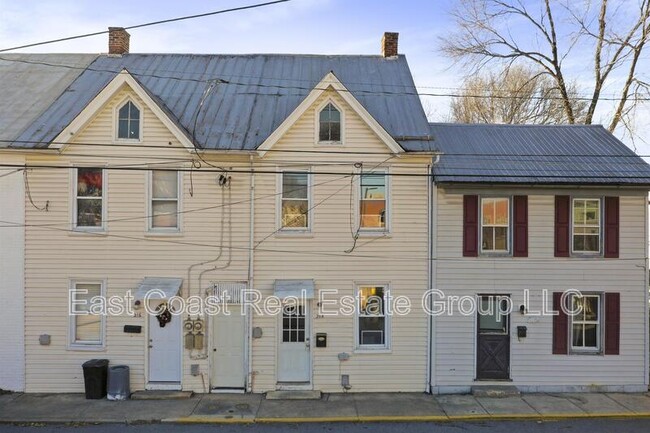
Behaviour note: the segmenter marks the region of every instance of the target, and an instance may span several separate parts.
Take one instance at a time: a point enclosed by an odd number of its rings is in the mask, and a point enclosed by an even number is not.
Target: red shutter
[[[479,200],[477,195],[465,195],[463,202],[463,256],[468,257],[478,257],[478,237],[479,223],[478,219],[479,215]]]
[[[514,222],[513,227],[513,257],[528,257],[528,196],[513,196],[513,218]]]
[[[619,258],[619,197],[605,197],[604,241],[604,258]]]
[[[555,257],[569,257],[570,233],[570,196],[555,196]]]
[[[553,341],[552,354],[568,354],[568,317],[561,307],[561,301],[563,292],[553,292],[553,310],[558,312],[559,314],[553,316]]]
[[[605,293],[605,320],[604,324],[605,334],[605,355],[619,355],[620,327],[620,293]]]

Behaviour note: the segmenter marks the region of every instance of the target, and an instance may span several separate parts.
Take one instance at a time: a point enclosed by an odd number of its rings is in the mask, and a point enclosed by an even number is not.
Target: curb
[[[250,424],[257,423],[261,424],[296,423],[340,423],[345,422],[349,423],[392,422],[433,422],[484,421],[526,420],[549,421],[554,421],[576,419],[600,419],[604,418],[635,419],[650,418],[650,412],[643,413],[603,413],[597,414],[575,413],[541,414],[504,414],[492,415],[488,414],[466,415],[440,415],[404,416],[360,416],[338,417],[316,417],[312,418],[296,417],[261,418],[221,418],[206,416],[193,416],[160,420],[164,423],[191,424]]]

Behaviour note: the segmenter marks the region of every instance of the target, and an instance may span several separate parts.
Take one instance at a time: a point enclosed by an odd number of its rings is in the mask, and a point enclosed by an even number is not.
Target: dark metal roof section
[[[254,150],[278,127],[330,70],[390,135],[407,138],[397,142],[407,151],[433,151],[433,142],[428,140],[429,126],[423,110],[405,57],[385,58],[378,56],[332,56],[265,54],[245,55],[136,54],[127,54],[122,56],[101,55],[21,134],[18,140],[38,142],[37,146],[18,142],[13,147],[46,147],[121,70],[125,69],[134,76],[161,107],[182,129],[195,137],[195,142],[198,148],[225,150]],[[207,80],[219,80],[199,111],[200,101],[208,86]]]
[[[0,148],[7,146],[14,140],[45,111],[84,70],[98,56],[94,54],[0,54]]]
[[[430,128],[436,148],[443,153],[439,162],[432,167],[436,183],[496,183],[517,184],[650,185],[650,166],[623,143],[600,125],[502,125],[431,123]]]

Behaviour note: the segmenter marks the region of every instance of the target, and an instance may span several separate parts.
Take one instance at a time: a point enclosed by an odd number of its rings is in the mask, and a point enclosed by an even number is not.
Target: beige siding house
[[[428,318],[419,300],[429,287],[430,208],[432,149],[428,126],[404,57],[396,54],[394,44],[380,56],[208,56],[115,54],[95,57],[89,68],[72,78],[66,91],[44,104],[38,116],[15,137],[6,153],[18,154],[31,192],[20,196],[25,205],[24,218],[6,216],[24,231],[24,307],[25,391],[30,392],[81,392],[84,386],[81,364],[90,359],[108,359],[111,365],[129,365],[132,389],[180,389],[198,392],[263,392],[279,389],[304,389],[324,391],[428,391]],[[409,314],[391,315],[388,310],[395,297],[413,299]],[[411,89],[411,96],[384,96],[397,86]],[[206,311],[212,299],[220,311]],[[105,312],[94,300],[106,299]],[[253,70],[259,76],[240,81]],[[369,72],[360,80],[358,70]],[[347,299],[348,311],[340,312]]]

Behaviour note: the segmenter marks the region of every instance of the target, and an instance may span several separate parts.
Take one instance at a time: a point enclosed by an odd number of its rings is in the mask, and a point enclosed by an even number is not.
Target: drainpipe
[[[432,290],[436,287],[437,267],[437,221],[435,220],[437,213],[437,187],[432,176],[432,166],[440,162],[441,154],[436,154],[430,166],[428,168],[428,174],[432,177],[427,177],[428,221],[428,286],[427,290]],[[433,393],[433,389],[436,384],[436,376],[435,371],[436,367],[435,356],[436,352],[435,331],[435,318],[430,314],[428,314],[427,343],[427,388],[428,392]],[[429,311],[433,311],[433,296],[429,295],[428,304]]]
[[[649,278],[648,249],[648,226],[649,222],[648,205],[648,198],[647,194],[644,198],[645,219],[644,230],[645,251],[644,266],[644,286],[645,300],[644,307],[645,321],[644,319],[645,327],[645,339],[644,344],[645,366],[644,370],[645,376],[644,381],[647,387],[650,383],[650,364],[649,366],[650,360],[650,338],[649,334],[650,330],[649,315],[650,315],[649,308],[649,301],[650,297],[649,286]]]
[[[425,179],[427,183],[427,246],[427,290],[430,290],[432,286],[432,265],[431,261],[432,233],[432,208],[431,185],[432,181],[430,177],[426,175]],[[427,313],[427,362],[426,377],[425,392],[431,392],[431,363],[432,343],[431,339],[432,335],[431,330],[431,316]],[[431,163],[427,167],[427,174],[431,174]]]
[[[249,156],[250,164],[249,221],[249,249],[248,272],[247,276],[249,289],[254,289],[254,231],[255,203],[255,186],[254,163],[254,156],[251,152]],[[253,321],[250,307],[247,312],[247,335],[248,345],[247,349],[248,355],[248,379],[246,385],[247,392],[252,392],[252,384],[254,376],[252,369],[253,368],[252,355],[252,329]]]

